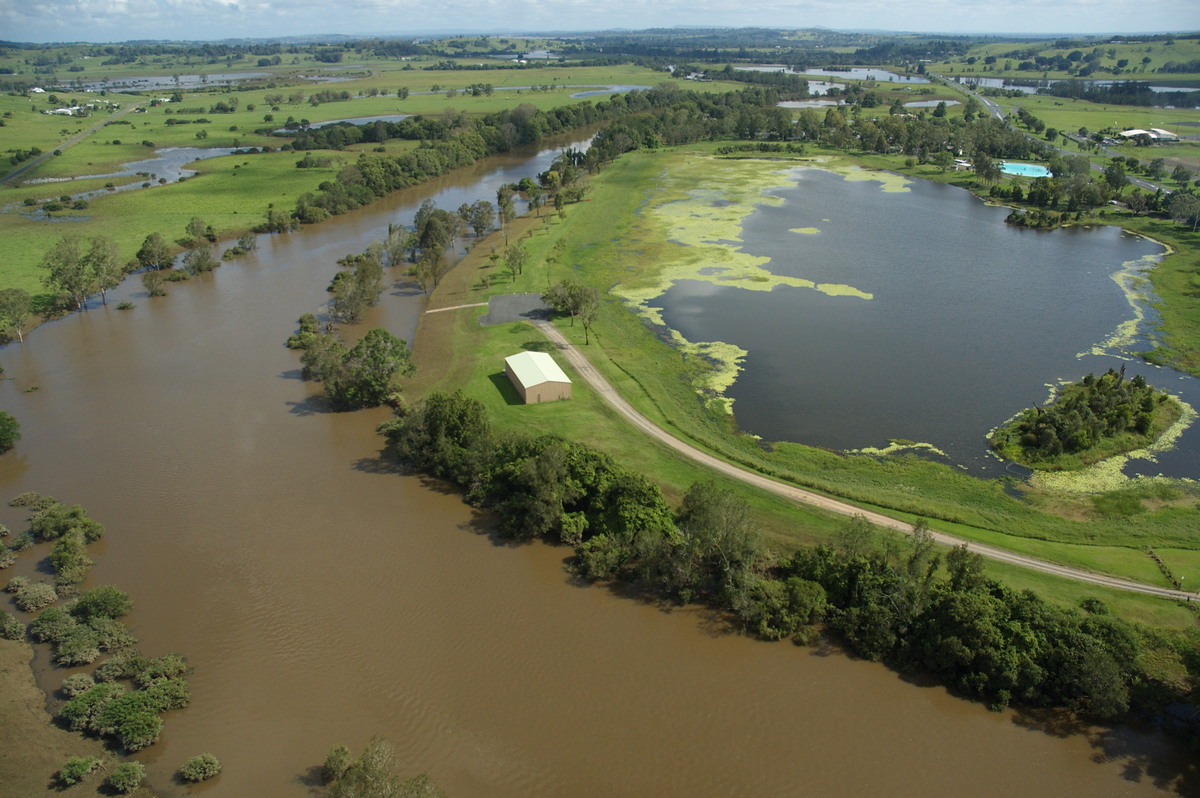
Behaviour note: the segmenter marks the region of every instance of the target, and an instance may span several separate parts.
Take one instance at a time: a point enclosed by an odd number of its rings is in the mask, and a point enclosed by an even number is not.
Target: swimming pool
[[[1006,163],[1002,163],[1001,171],[1007,174],[1029,177],[1048,177],[1052,174],[1049,169],[1041,165],[1020,163]]]

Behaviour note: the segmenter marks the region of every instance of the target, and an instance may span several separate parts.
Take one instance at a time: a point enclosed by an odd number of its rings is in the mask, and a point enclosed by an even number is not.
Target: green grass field
[[[966,539],[1000,546],[1053,561],[1165,586],[1168,582],[1145,553],[1146,546],[1169,546],[1181,563],[1200,551],[1196,534],[1197,496],[1183,491],[1176,502],[1155,504],[1150,494],[1134,498],[1134,515],[1106,514],[1083,502],[1066,516],[1037,509],[1055,503],[1035,494],[1033,503],[1016,499],[998,482],[977,479],[918,457],[849,457],[793,444],[780,444],[767,453],[755,440],[733,434],[727,422],[706,410],[689,386],[696,373],[616,301],[607,301],[587,351],[594,363],[641,412],[682,437],[732,459],[911,521],[924,516],[937,528]],[[501,427],[547,431],[595,444],[624,462],[639,462],[676,497],[698,474],[696,467],[672,462],[674,456],[628,431],[608,429],[619,422],[583,388],[577,386],[576,400],[532,409],[517,404],[501,377],[501,358],[521,349],[545,346],[530,325],[480,329],[475,321],[479,308],[426,315],[418,340],[419,373],[411,394],[460,387],[485,403]],[[528,238],[523,227],[509,232],[530,250],[532,264],[516,282],[486,261],[487,252],[504,244],[494,238],[483,242],[434,294],[435,306],[480,302],[490,294],[544,290],[547,284],[571,275],[604,287],[629,276],[631,250],[652,255],[658,245],[632,212],[653,189],[654,177],[677,153],[628,155],[603,173],[585,206],[569,206],[565,221],[549,213]],[[841,521],[762,497],[752,498],[770,540],[780,550],[825,539]],[[1121,598],[1136,617],[1180,617],[1153,599]],[[1084,587],[1055,584],[1049,592],[1072,601],[1089,594]],[[1026,573],[1021,584],[1056,583],[1062,580]],[[561,321],[562,329],[582,344],[582,329]]]
[[[877,510],[906,499],[914,512],[890,512],[910,522],[936,508],[963,515],[964,522],[934,521],[934,526],[949,533],[1063,563],[1165,586],[1166,580],[1144,551],[1146,540],[1133,530],[1122,536],[1121,527],[1133,527],[1127,518],[1096,524],[1076,522],[1074,540],[1045,540],[1065,519],[1041,513],[1006,494],[999,483],[969,478],[945,467],[914,458],[878,461],[868,458],[849,458],[788,443],[757,463],[761,467],[808,476],[819,474],[830,492],[881,496],[862,505]],[[715,478],[709,471],[682,459],[627,426],[580,381],[575,380],[573,400],[542,405],[521,406],[503,374],[502,358],[523,349],[547,349],[547,342],[527,323],[479,327],[480,307],[427,314],[418,333],[417,375],[405,390],[411,400],[433,390],[461,389],[484,404],[497,427],[514,431],[555,434],[589,443],[653,476],[673,501],[695,480]],[[618,214],[598,214],[594,207],[569,206],[565,221],[552,215],[521,220],[509,234],[535,254],[531,265],[516,281],[486,260],[489,252],[504,245],[499,233],[483,241],[444,280],[431,298],[431,307],[478,303],[493,294],[536,291],[565,274],[562,264],[573,262],[573,252],[561,243],[598,224],[612,223]],[[631,374],[625,354],[648,360],[667,381],[678,381],[677,357],[649,343],[621,345],[644,337],[645,327],[608,302],[586,353],[640,410],[683,437],[690,437],[686,422],[678,422],[676,399],[644,388],[645,374]],[[1099,596],[1124,615],[1157,624],[1179,626],[1192,622],[1193,616],[1173,603],[1080,584],[994,563],[988,570],[1016,587],[1034,589],[1056,602],[1075,604],[1085,596]],[[748,498],[770,545],[779,552],[828,539],[845,521],[756,491],[741,484],[718,478],[722,484]],[[596,183],[593,204],[629,197],[630,180],[619,162]],[[1179,524],[1175,532],[1183,544],[1168,551],[1181,570],[1200,558],[1187,524]],[[710,449],[734,453],[733,459],[749,459],[736,443],[718,440]],[[563,319],[558,326],[577,344],[583,345],[583,330]],[[1010,524],[1028,534],[1007,534],[993,527]],[[647,164],[630,163],[626,168],[635,173],[647,169]],[[1150,526],[1172,525],[1160,518]],[[587,274],[593,260],[576,274]]]
[[[38,203],[105,187],[157,181],[155,175],[112,177],[124,164],[152,157],[155,150],[171,147],[277,148],[289,139],[254,132],[281,128],[289,118],[315,123],[345,118],[400,114],[441,115],[449,110],[475,115],[493,113],[526,102],[541,110],[586,101],[569,96],[581,90],[564,86],[653,85],[668,77],[663,73],[629,65],[606,67],[499,69],[485,72],[407,69],[398,60],[378,61],[353,80],[333,84],[263,87],[238,92],[216,87],[185,92],[181,103],[155,103],[171,92],[162,90],[136,95],[110,93],[105,97],[125,112],[115,121],[111,110],[97,111],[86,119],[45,115],[40,111],[97,98],[79,91],[42,94],[0,96],[1,140],[11,149],[61,150],[16,179],[0,186],[0,233],[6,241],[6,257],[0,265],[0,287],[17,287],[34,292],[41,291],[41,275],[37,265],[62,234],[113,235],[125,256],[132,257],[148,233],[158,231],[172,241],[191,217],[199,215],[225,235],[234,236],[258,223],[270,203],[290,211],[300,193],[313,190],[333,173],[328,169],[295,170],[296,153],[259,154],[200,162],[195,168],[201,175],[188,182],[95,198],[85,211],[62,211],[57,217],[83,220],[55,223],[33,219],[23,204],[27,198]],[[476,82],[509,87],[540,86],[549,90],[518,89],[471,97],[460,90]],[[351,100],[313,104],[306,99],[327,87],[351,93]],[[376,145],[363,144],[325,154],[344,164]],[[386,152],[397,153],[416,146],[416,142],[396,140],[383,145]],[[64,146],[69,139],[95,125],[96,130],[74,146]],[[213,113],[214,106],[237,102],[234,113]],[[4,159],[0,179],[18,168]],[[120,75],[158,74],[149,66]],[[696,85],[712,92],[728,88],[715,83]],[[411,92],[404,100],[395,94],[402,87]]]
[[[1078,51],[1083,55],[1095,55],[1096,72],[1089,77],[1096,79],[1114,78],[1112,71],[1122,61],[1128,62],[1115,77],[1151,81],[1157,84],[1168,85],[1179,82],[1195,82],[1200,76],[1196,74],[1160,73],[1155,71],[1171,62],[1186,63],[1200,59],[1200,41],[1193,33],[1169,39],[1119,41],[1112,37],[1072,37],[1069,47],[1055,47],[1056,43],[1043,40],[994,42],[975,45],[960,59],[936,63],[932,69],[940,73],[954,67],[954,74],[968,74],[984,77],[1013,78],[1069,78],[1073,76],[1063,71],[1021,70],[1017,68],[1022,60],[1032,60],[1030,54],[1052,57]],[[985,63],[988,57],[995,58],[994,64]],[[974,64],[966,63],[969,58],[976,59]]]

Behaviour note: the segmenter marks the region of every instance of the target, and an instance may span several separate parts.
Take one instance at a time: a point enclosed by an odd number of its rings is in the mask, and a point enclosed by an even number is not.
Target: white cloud
[[[331,33],[356,35],[411,34],[432,30],[508,31],[628,29],[682,25],[862,28],[946,32],[1056,33],[1139,32],[1194,29],[1200,26],[1200,7],[1192,0],[1145,0],[1124,4],[1100,0],[918,0],[903,4],[888,0],[799,0],[765,0],[747,5],[726,0],[609,0],[449,0],[435,5],[423,0],[185,0],[0,0],[0,35],[18,41],[116,41],[151,38],[200,39]]]

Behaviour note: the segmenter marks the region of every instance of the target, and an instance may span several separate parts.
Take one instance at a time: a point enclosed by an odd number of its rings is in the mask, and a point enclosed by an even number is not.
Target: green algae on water
[[[678,282],[689,280],[745,290],[772,291],[781,287],[814,290],[836,299],[874,299],[871,294],[853,286],[775,274],[766,268],[771,259],[742,251],[743,222],[759,207],[782,205],[786,200],[768,193],[773,188],[796,186],[801,172],[813,166],[781,168],[778,163],[747,160],[728,162],[710,158],[678,159],[661,172],[641,211],[641,221],[653,229],[664,242],[652,263],[612,289],[652,326],[667,327],[660,311],[649,304]],[[668,331],[673,343],[684,352],[704,357],[713,368],[696,386],[699,392],[720,397],[716,401],[728,412],[733,402],[722,395],[735,382],[747,351],[726,342],[690,342],[676,330]],[[908,190],[903,177],[843,165],[833,170],[847,179],[878,180],[886,190]],[[818,228],[801,228],[795,232],[817,234]]]

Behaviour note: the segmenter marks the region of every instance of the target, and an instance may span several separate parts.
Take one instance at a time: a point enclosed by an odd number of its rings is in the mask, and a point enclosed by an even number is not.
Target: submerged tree
[[[60,239],[43,258],[41,265],[46,271],[43,281],[47,288],[61,291],[67,295],[77,310],[84,310],[86,299],[94,289],[95,280],[89,268],[89,264],[84,256],[82,239],[77,235],[68,235]]]
[[[22,343],[24,328],[32,315],[32,299],[26,291],[18,288],[0,289],[0,332],[9,337],[16,336]]]
[[[350,410],[384,404],[396,389],[395,381],[398,376],[411,374],[414,368],[411,359],[411,351],[406,342],[383,329],[376,328],[370,331],[353,347],[347,350],[331,332],[312,336],[301,358],[304,365],[304,377],[322,381],[327,396],[336,410]]]
[[[352,758],[349,749],[344,746],[335,746],[326,758],[322,773],[326,786],[324,794],[327,798],[445,798],[445,793],[424,774],[401,780],[395,772],[397,765],[394,746],[383,737],[374,737],[356,760]]]

